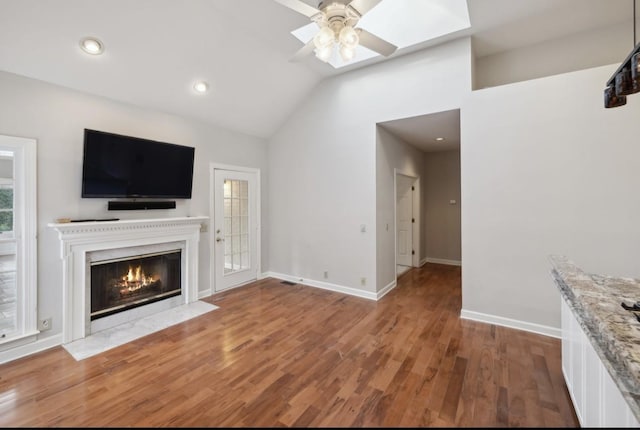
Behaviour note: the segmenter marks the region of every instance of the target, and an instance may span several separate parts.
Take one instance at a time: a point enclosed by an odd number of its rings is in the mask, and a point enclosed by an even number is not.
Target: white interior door
[[[396,237],[397,249],[396,264],[406,266],[412,266],[413,234],[413,198],[412,191],[414,179],[403,175],[397,175],[397,191],[396,195],[397,199],[396,206]]]
[[[257,203],[258,196],[257,183],[257,173],[222,169],[214,169],[214,253],[215,281],[214,290],[219,291],[232,287],[241,285],[251,281],[257,279],[258,261],[258,226]]]

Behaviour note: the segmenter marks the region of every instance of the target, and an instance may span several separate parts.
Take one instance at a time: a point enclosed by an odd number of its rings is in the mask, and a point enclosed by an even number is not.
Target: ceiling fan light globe
[[[330,59],[332,55],[333,51],[333,45],[319,49],[316,49],[316,57],[322,61],[327,63]]]
[[[333,52],[332,48],[328,47],[320,49],[316,49],[316,57],[322,61],[325,62],[329,62]]]
[[[333,45],[335,38],[334,32],[328,27],[322,27],[319,31],[314,37],[313,41],[316,48],[320,50],[327,48]]]
[[[341,44],[340,47],[340,54],[342,59],[346,62],[351,61],[355,56],[355,47],[350,47],[343,44]]]
[[[352,26],[344,26],[339,34],[339,40],[341,44],[349,48],[354,49],[358,45],[359,41],[359,37],[357,33]]]

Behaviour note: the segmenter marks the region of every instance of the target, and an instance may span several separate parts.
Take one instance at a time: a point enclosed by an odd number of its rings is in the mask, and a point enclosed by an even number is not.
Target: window
[[[13,180],[9,178],[0,178],[0,235],[13,235],[14,227],[14,223],[13,219],[14,215],[14,193]]]

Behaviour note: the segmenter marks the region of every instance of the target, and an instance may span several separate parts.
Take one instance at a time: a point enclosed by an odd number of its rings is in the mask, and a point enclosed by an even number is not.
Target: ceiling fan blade
[[[299,50],[291,57],[289,61],[292,62],[297,62],[299,61],[310,54],[314,51],[315,47],[313,40],[312,38],[308,43]]]
[[[382,1],[380,0],[353,0],[347,5],[354,9],[362,16],[372,9]]]
[[[319,13],[321,13],[319,10],[307,4],[300,0],[273,0],[276,2],[286,7],[306,16],[310,18]]]
[[[354,29],[358,32],[359,38],[359,44],[367,48],[384,56],[388,56],[392,54],[397,50],[397,46],[394,45],[380,38],[365,30],[360,28]]]

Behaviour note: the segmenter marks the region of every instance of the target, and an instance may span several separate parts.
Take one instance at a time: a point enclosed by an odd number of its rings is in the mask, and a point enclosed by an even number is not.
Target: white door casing
[[[213,200],[212,245],[213,249],[214,285],[212,289],[216,292],[242,285],[257,279],[260,264],[259,249],[260,240],[259,221],[259,173],[258,169],[227,168],[213,167]]]

